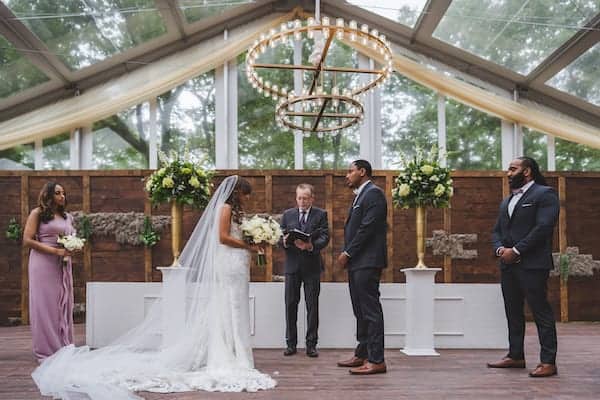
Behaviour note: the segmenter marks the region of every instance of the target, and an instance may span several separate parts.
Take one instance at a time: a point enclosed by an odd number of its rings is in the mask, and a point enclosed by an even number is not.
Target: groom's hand
[[[338,257],[337,260],[338,265],[345,269],[347,265],[349,258],[347,254],[342,252]]]

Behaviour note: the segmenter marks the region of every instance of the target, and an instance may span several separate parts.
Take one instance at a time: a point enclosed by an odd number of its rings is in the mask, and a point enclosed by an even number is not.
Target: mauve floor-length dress
[[[63,262],[62,257],[31,249],[29,260],[29,303],[30,321],[34,355],[40,362],[57,351],[64,346],[73,343],[73,282],[71,260]],[[37,234],[37,241],[53,247],[59,247],[57,240],[59,235],[66,235],[74,233],[71,214],[67,214],[67,220],[57,217],[46,223],[40,222]]]

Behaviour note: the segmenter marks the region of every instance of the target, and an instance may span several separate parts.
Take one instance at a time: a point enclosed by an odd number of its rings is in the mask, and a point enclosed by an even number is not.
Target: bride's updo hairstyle
[[[250,184],[247,180],[243,178],[238,176],[236,184],[233,191],[225,203],[231,205],[232,209],[232,218],[235,223],[240,224],[243,212],[240,200],[240,196],[251,194],[252,188]]]

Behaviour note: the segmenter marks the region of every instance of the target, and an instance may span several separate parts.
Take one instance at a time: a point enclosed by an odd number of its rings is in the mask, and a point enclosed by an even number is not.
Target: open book
[[[292,243],[297,239],[301,240],[305,242],[309,242],[311,239],[312,235],[304,232],[298,229],[287,230],[287,233],[289,235],[287,239],[287,243]],[[313,232],[313,236],[314,234],[316,232]]]

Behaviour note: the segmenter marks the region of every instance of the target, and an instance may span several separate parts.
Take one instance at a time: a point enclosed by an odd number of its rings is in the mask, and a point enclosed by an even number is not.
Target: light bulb
[[[326,16],[322,18],[321,23],[324,26],[328,26],[330,25],[330,21],[329,17]]]

